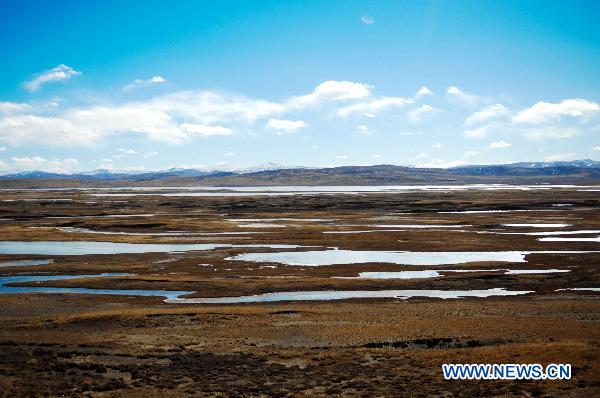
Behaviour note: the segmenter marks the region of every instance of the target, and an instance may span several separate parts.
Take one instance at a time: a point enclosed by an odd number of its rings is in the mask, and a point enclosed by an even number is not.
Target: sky
[[[600,158],[600,1],[351,1],[152,1],[25,1],[0,1],[0,171],[23,170],[70,172],[101,169],[138,171],[174,168],[235,169],[272,163],[289,166],[326,167],[344,165],[392,164],[431,167]]]

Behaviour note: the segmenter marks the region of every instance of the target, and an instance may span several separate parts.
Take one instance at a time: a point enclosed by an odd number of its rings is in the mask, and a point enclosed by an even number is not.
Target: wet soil
[[[229,260],[237,254],[264,251],[318,250],[335,247],[348,250],[447,251],[600,251],[599,242],[541,242],[526,233],[544,231],[536,228],[501,226],[510,223],[565,223],[573,225],[548,231],[600,230],[600,199],[596,193],[569,188],[545,190],[516,191],[417,192],[387,194],[270,196],[254,197],[97,197],[81,191],[2,191],[0,205],[0,240],[25,241],[105,241],[131,243],[226,243],[234,245],[287,244],[317,247],[290,249],[239,246],[192,252],[70,256],[0,255],[0,261],[54,259],[49,265],[0,267],[0,276],[14,275],[127,273],[131,276],[52,281],[41,285],[121,289],[160,289],[193,291],[192,297],[234,296],[282,291],[325,290],[431,289],[461,290],[499,288],[535,291],[525,296],[442,300],[418,298],[408,300],[380,299],[228,305],[167,304],[159,297],[141,297],[63,294],[2,294],[0,302],[0,396],[134,396],[159,397],[212,396],[585,396],[600,396],[600,293],[557,289],[600,287],[600,253],[530,254],[526,263],[473,263],[422,267],[374,263],[311,267]],[[442,363],[572,363],[573,379],[566,381],[444,381],[441,368]],[[437,269],[489,269],[485,272],[443,274],[440,278],[407,280],[376,280],[332,278],[357,276],[359,272]],[[448,224],[453,228],[384,231],[383,224]],[[528,269],[570,269],[568,273],[504,275],[497,268]],[[244,227],[240,219],[257,219],[256,223],[279,224],[283,227]],[[329,234],[325,231],[383,230],[369,233]],[[133,233],[137,235],[97,234],[66,227],[95,231]],[[448,213],[466,211],[512,210],[498,213]],[[190,234],[162,236],[152,234],[176,231]]]

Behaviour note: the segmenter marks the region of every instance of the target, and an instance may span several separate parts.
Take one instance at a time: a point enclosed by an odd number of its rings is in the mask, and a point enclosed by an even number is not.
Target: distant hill
[[[208,171],[192,169],[171,169],[162,171],[142,172],[135,172],[100,170],[68,174],[50,173],[40,171],[20,172],[6,172],[0,176],[0,187],[64,187],[121,186],[235,186],[296,185],[383,185],[493,183],[526,184],[600,184],[600,162],[591,160],[579,160],[568,162],[526,162],[497,165],[477,165],[440,169],[387,165],[361,166],[347,166],[327,168],[287,168],[271,165],[261,168],[234,170],[218,170]]]

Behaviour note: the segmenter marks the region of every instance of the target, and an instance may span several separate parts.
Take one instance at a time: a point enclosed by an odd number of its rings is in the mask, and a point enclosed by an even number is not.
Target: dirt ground
[[[0,241],[98,241],[132,243],[215,243],[235,245],[212,250],[163,253],[66,255],[0,254],[0,276],[120,273],[129,275],[47,281],[35,286],[182,290],[194,292],[187,297],[246,296],[280,291],[417,289],[464,290],[501,288],[534,292],[515,297],[378,299],[234,304],[168,304],[160,297],[30,293],[0,294],[0,397],[38,396],[149,397],[223,396],[384,396],[445,397],[462,396],[585,397],[600,396],[600,294],[594,291],[561,289],[600,287],[600,243],[592,241],[543,241],[530,233],[569,231],[568,238],[595,238],[598,234],[574,232],[600,230],[600,197],[597,192],[573,188],[521,190],[485,190],[267,196],[95,196],[105,191],[63,190],[0,190]],[[524,263],[473,262],[455,265],[424,266],[371,263],[310,267],[232,260],[235,255],[252,252],[325,250],[329,248],[351,250],[424,251],[570,251],[566,253],[528,254]],[[571,363],[573,379],[558,381],[444,381],[441,365],[445,363]],[[475,272],[449,272],[430,279],[358,279],[358,272],[434,270],[479,270]],[[507,274],[497,269],[562,269],[562,273]],[[4,262],[37,259],[51,259],[48,265],[10,266]],[[300,245],[289,250],[248,245],[275,244]],[[504,224],[568,224],[549,228]],[[439,227],[415,228],[406,225],[428,225]]]

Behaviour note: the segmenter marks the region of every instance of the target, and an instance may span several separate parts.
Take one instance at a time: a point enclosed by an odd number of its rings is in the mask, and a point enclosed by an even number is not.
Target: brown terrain
[[[522,190],[495,189],[279,195],[175,196],[154,195],[120,196],[133,190],[0,190],[0,241],[72,241],[181,244],[198,243],[231,244],[212,250],[127,254],[50,255],[0,254],[0,276],[120,273],[129,275],[29,282],[12,285],[122,289],[176,290],[193,292],[185,298],[244,296],[284,291],[357,290],[481,290],[501,288],[511,291],[532,291],[518,296],[444,299],[427,297],[270,302],[237,304],[165,303],[163,297],[85,294],[0,293],[0,396],[186,397],[197,396],[382,396],[447,397],[462,396],[585,397],[600,396],[600,295],[597,291],[560,289],[600,288],[600,243],[596,241],[539,241],[543,236],[528,233],[600,230],[600,195],[591,188],[566,187]],[[341,265],[303,266],[233,260],[229,257],[247,253],[324,250],[336,247],[341,250],[443,252],[532,251],[570,251],[566,253],[529,253],[525,262],[474,262],[450,265],[402,265],[373,262]],[[441,365],[446,363],[571,363],[573,371],[572,380],[444,381]],[[442,276],[424,279],[358,279],[359,272],[438,270]],[[570,272],[506,274],[504,269],[528,270],[560,269]],[[51,259],[47,265],[14,266],[9,261]],[[565,238],[596,238],[599,232],[547,236]],[[546,228],[503,224],[568,224]],[[300,245],[291,249],[267,247],[274,244]],[[174,189],[142,193],[177,193]],[[443,269],[478,272],[447,272]]]

